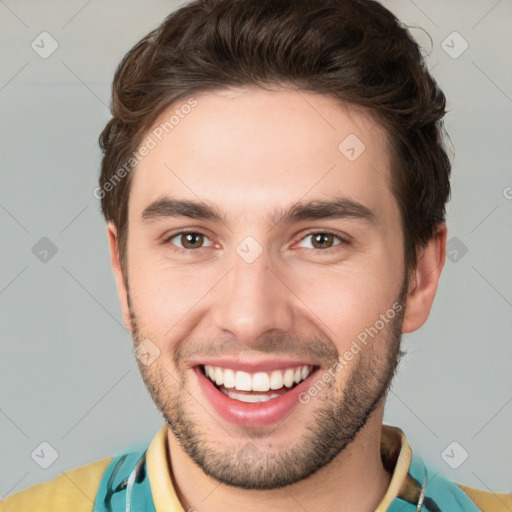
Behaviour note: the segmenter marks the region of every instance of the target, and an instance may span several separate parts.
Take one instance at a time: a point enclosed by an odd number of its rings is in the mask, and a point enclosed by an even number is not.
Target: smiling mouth
[[[210,365],[199,365],[203,374],[217,389],[230,398],[247,403],[257,403],[264,402],[278,398],[292,389],[308,378],[317,367],[312,365],[306,365],[298,366],[266,372],[257,372],[251,373],[243,371],[238,371],[228,368]]]

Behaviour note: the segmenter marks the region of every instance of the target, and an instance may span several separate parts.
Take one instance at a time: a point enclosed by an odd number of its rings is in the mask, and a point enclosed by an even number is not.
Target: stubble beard
[[[362,349],[349,364],[355,366],[344,387],[340,386],[339,379],[327,383],[324,389],[307,406],[299,403],[298,407],[309,408],[309,420],[304,432],[293,446],[276,451],[265,439],[270,435],[268,430],[258,431],[247,429],[247,440],[224,446],[217,440],[231,437],[212,416],[204,418],[205,412],[188,390],[184,372],[175,374],[158,364],[158,359],[151,365],[147,366],[138,361],[139,368],[144,382],[151,396],[172,432],[188,455],[207,475],[224,484],[242,489],[267,490],[282,488],[307,478],[328,464],[352,442],[358,433],[366,424],[380,402],[384,400],[397,369],[401,355],[402,322],[405,311],[405,301],[407,294],[407,283],[405,280],[396,302],[403,308],[390,320],[385,329]],[[136,348],[143,340],[135,311],[129,298],[134,343]],[[287,417],[269,432],[287,428]],[[371,344],[381,344],[381,350],[375,351]],[[198,413],[204,417],[198,419]],[[214,433],[220,429],[220,435]]]

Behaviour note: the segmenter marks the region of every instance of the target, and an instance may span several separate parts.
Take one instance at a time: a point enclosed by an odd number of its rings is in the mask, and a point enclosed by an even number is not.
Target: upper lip
[[[252,373],[259,372],[264,372],[283,369],[294,368],[302,366],[318,366],[318,365],[310,361],[286,359],[274,359],[246,361],[230,358],[212,358],[202,359],[192,364],[192,366],[200,366],[209,365]]]

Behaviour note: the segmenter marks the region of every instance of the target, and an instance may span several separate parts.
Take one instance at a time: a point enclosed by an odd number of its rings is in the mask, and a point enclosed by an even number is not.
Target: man
[[[112,262],[126,327],[132,332],[142,377],[166,423],[146,450],[98,461],[12,496],[1,505],[1,510],[146,511],[414,511],[512,511],[512,498],[454,484],[425,465],[411,449],[401,429],[382,425],[386,393],[399,363],[401,334],[418,330],[427,321],[445,259],[445,206],[450,194],[450,167],[441,136],[446,99],[425,68],[417,45],[390,12],[372,0],[217,0],[193,2],[174,13],[129,52],[115,74],[111,119],[99,139],[104,153],[98,195],[107,222]]]

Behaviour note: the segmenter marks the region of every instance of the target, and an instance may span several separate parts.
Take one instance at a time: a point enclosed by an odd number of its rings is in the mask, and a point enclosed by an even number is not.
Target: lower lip
[[[199,384],[204,393],[219,415],[227,421],[245,427],[260,428],[272,426],[281,421],[289,414],[295,406],[301,405],[298,397],[302,392],[307,390],[310,384],[312,376],[317,373],[318,368],[313,371],[306,379],[287,392],[276,398],[271,399],[264,402],[252,403],[243,402],[229,397],[219,390],[216,387],[205,375],[200,367],[195,367],[194,371],[198,378]]]

